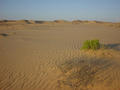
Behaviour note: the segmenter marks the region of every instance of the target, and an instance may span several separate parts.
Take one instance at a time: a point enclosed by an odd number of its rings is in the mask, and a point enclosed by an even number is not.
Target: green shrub
[[[100,48],[100,45],[99,40],[86,40],[83,44],[82,49],[89,49],[96,50]]]

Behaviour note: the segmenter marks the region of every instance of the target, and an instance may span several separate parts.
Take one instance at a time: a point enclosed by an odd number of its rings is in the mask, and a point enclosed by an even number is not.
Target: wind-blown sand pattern
[[[94,21],[93,22],[85,21],[78,21],[68,22],[60,20],[52,21],[41,21],[23,20],[18,21],[1,21],[0,24],[0,90],[120,90],[120,32],[119,23],[106,23]],[[88,39],[99,39],[101,43],[106,45],[109,49],[103,49],[95,51],[90,50],[88,51],[84,51],[80,50],[83,42]]]

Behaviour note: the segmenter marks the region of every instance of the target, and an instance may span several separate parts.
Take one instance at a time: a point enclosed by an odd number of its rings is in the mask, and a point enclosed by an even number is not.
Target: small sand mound
[[[17,20],[16,23],[19,24],[30,24],[28,20]]]
[[[79,24],[83,22],[80,20],[75,20],[71,22],[73,23],[71,24]]]
[[[0,20],[0,24],[2,25],[7,24],[8,20]]]
[[[56,20],[53,22],[58,23],[66,23],[68,21],[62,20]]]
[[[45,21],[44,24],[54,24],[54,22],[52,21]]]
[[[119,75],[120,75],[120,71],[119,71],[117,63],[116,63],[111,60],[100,58],[87,58],[83,57],[81,58],[74,58],[58,65],[59,68],[63,74],[62,79],[58,81],[59,86],[62,88],[62,86],[64,87],[68,87],[68,86],[73,89],[82,90],[96,90],[95,88],[100,85],[104,85],[108,85],[111,88],[112,88],[113,84],[112,86],[113,81],[114,83],[117,82],[117,86],[116,84],[117,87],[120,82],[119,80],[115,82],[111,79],[115,79],[117,80],[118,78],[120,79]],[[104,89],[107,90],[113,90],[113,89]],[[119,74],[117,76],[116,75],[118,72]],[[100,90],[103,88],[99,89]],[[107,87],[108,88],[107,86],[105,88]]]
[[[54,24],[54,22],[52,21],[35,21],[36,24]]]
[[[42,24],[46,21],[35,21],[36,24]]]
[[[98,22],[96,21],[89,21],[85,20],[87,21],[82,21],[82,23],[87,24],[94,24]]]
[[[8,22],[8,20],[0,20],[0,23]]]
[[[92,22],[93,24],[98,22],[96,21],[89,21],[87,22],[91,24]]]
[[[35,21],[31,20],[1,20],[0,23],[3,24],[11,24],[9,25],[14,24],[35,24]]]
[[[31,24],[35,24],[35,21],[33,20],[28,20],[28,23]]]
[[[90,24],[101,23],[100,21],[89,21],[85,20],[87,21],[75,20],[71,22],[74,24],[81,24],[79,23]]]
[[[7,37],[12,35],[16,35],[16,32],[12,32],[10,33],[0,33],[0,37]]]

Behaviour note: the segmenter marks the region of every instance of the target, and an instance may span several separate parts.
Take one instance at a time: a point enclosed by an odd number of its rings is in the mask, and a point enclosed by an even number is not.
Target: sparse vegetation
[[[95,78],[95,77],[99,72],[104,70],[104,71],[110,67],[111,67],[111,63],[110,60],[105,59],[101,58],[95,59],[97,58],[92,58],[80,57],[76,58],[78,57],[76,57],[59,64],[58,67],[61,71],[63,74],[62,78],[59,81],[58,79],[58,84],[60,87],[64,85],[65,86],[69,86],[69,87],[74,89],[74,90],[78,89],[81,90],[85,89],[83,90],[88,90],[87,88],[90,84],[90,86],[95,84],[96,83],[98,82],[95,82],[101,80],[106,77],[102,77],[98,79]],[[108,79],[110,79],[109,77]]]
[[[99,40],[86,40],[83,44],[82,48],[80,48],[85,50],[86,48],[87,50],[90,49],[95,50],[100,49],[100,44]]]

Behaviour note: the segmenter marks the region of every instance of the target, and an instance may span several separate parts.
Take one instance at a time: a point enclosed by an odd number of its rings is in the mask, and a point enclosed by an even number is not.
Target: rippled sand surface
[[[8,25],[10,24],[4,25],[0,25],[0,90],[120,90],[120,28],[118,28],[101,24],[86,24],[80,23],[82,24],[24,24]],[[80,48],[83,42],[88,39],[99,39],[102,44],[106,44],[110,49],[105,50],[91,51],[81,51]]]

